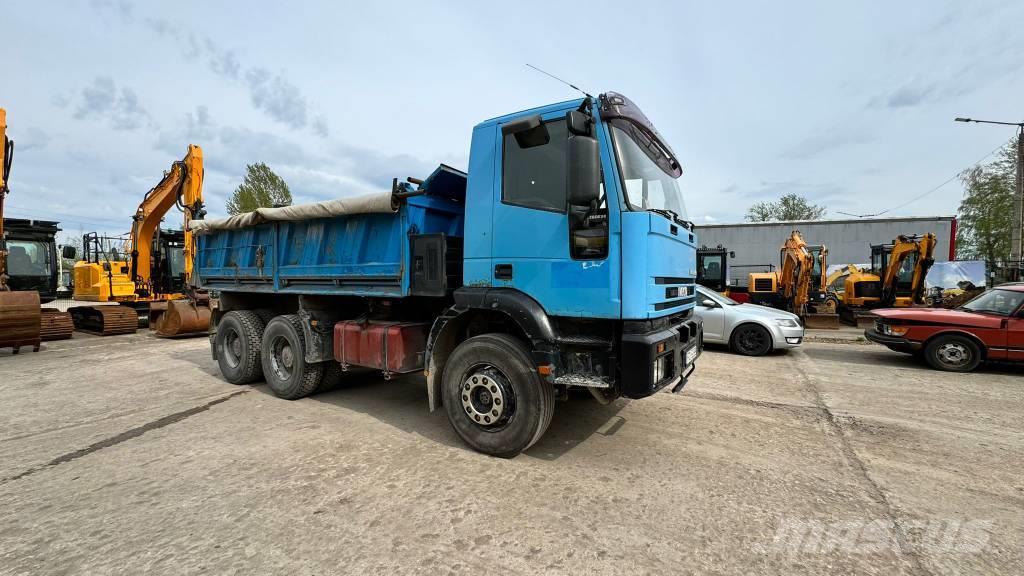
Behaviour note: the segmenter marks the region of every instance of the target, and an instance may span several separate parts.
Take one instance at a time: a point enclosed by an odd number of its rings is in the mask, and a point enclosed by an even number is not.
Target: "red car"
[[[886,346],[893,350],[923,356],[934,369],[958,372],[968,372],[974,369],[984,360],[1007,361],[1024,361],[1024,284],[1005,284],[986,291],[957,309],[911,308],[880,309],[873,311],[878,317],[873,328],[865,330],[865,337],[869,340]]]

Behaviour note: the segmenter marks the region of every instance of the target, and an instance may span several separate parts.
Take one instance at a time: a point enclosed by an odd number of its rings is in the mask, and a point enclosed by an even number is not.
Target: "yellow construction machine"
[[[836,300],[825,291],[826,279],[823,272],[827,267],[827,247],[820,245],[811,246],[806,243],[799,231],[793,231],[780,250],[781,261],[778,271],[750,273],[748,277],[749,302],[786,310],[801,316],[808,328],[838,329],[838,317],[836,313]]]
[[[4,200],[9,191],[8,182],[13,159],[14,142],[6,136],[6,111],[0,107],[0,152],[3,156],[0,160],[0,348],[12,348],[13,353],[17,354],[22,346],[32,346],[34,351],[38,351],[40,346],[41,315],[40,296],[38,291],[12,291],[8,285],[8,258],[7,243],[3,224]]]
[[[205,332],[209,324],[209,308],[195,303],[206,298],[202,295],[189,294],[195,248],[195,240],[189,226],[191,220],[202,219],[205,214],[202,191],[203,179],[203,158],[200,146],[190,145],[183,160],[175,162],[160,182],[145,195],[134,216],[131,231],[118,251],[117,239],[88,234],[83,237],[84,259],[76,263],[74,269],[76,300],[121,303],[134,310],[136,328],[139,314],[148,316],[150,326],[163,336]],[[72,309],[77,323],[102,334],[127,332],[125,307],[95,306]],[[161,230],[160,223],[166,213],[175,206],[185,214],[183,231]]]
[[[857,325],[866,325],[874,322],[869,310],[876,308],[920,306],[925,304],[925,280],[927,273],[934,261],[933,256],[937,240],[935,234],[928,233],[921,235],[900,235],[892,243],[871,246],[871,269],[861,270],[851,266],[834,275],[829,287],[837,296],[840,302],[840,315],[845,322]],[[841,292],[838,285],[842,277]]]

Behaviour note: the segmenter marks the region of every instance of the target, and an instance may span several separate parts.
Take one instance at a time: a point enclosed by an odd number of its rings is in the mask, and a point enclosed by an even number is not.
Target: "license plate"
[[[692,364],[696,359],[698,355],[698,350],[695,346],[686,351],[686,359],[685,364],[688,365]]]

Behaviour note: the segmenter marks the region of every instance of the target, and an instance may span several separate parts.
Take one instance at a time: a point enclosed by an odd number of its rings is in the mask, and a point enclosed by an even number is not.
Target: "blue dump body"
[[[449,238],[461,239],[463,235],[465,179],[460,173],[444,167],[437,170],[427,182],[431,184],[431,193],[406,199],[395,213],[356,214],[303,221],[270,222],[238,230],[222,230],[199,236],[196,268],[203,287],[222,291],[267,292],[298,294],[404,297],[410,295],[409,234],[444,234]]]

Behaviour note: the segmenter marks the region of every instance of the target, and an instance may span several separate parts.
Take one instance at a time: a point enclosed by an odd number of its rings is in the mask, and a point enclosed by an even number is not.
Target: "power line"
[[[860,215],[837,211],[835,213],[858,218],[863,218],[880,216],[892,211],[897,210],[931,194],[945,186],[951,182],[959,178],[960,174],[965,170],[980,163],[1000,150],[1011,141],[1008,139],[976,161],[970,164],[940,184],[919,195],[912,198],[904,203],[877,213]]]

